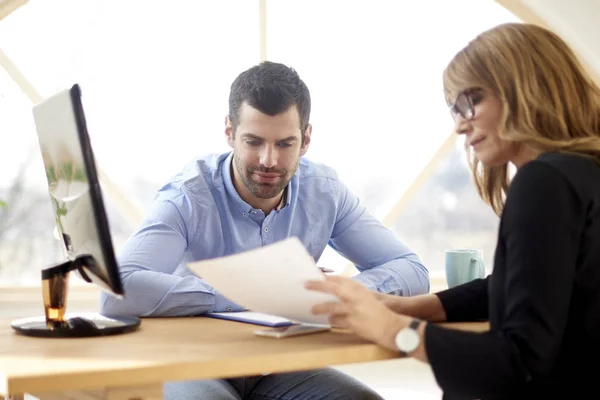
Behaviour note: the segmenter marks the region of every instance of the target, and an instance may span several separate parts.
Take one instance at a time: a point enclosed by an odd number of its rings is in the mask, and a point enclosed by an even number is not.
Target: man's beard
[[[237,156],[235,156],[235,166],[242,181],[245,186],[253,196],[263,199],[269,199],[278,196],[283,191],[290,181],[293,174],[289,174],[288,170],[279,170],[277,169],[260,167],[256,168],[245,168]],[[259,183],[252,180],[251,177],[254,172],[269,173],[276,173],[280,175],[280,182],[274,185],[266,183]],[[297,163],[294,170],[297,168]]]

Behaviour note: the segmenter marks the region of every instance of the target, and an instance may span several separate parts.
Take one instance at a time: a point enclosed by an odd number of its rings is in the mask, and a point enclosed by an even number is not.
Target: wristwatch
[[[395,343],[398,349],[403,357],[407,357],[411,353],[416,350],[420,343],[420,337],[419,333],[417,329],[421,321],[420,319],[414,318],[407,327],[402,328],[397,334],[395,338]]]

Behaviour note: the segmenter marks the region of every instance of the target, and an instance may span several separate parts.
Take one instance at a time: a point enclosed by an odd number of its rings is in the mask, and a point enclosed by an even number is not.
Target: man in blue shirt
[[[355,279],[374,291],[410,296],[429,292],[428,271],[412,251],[397,240],[393,233],[374,218],[339,179],[333,169],[303,158],[310,144],[312,127],[309,122],[311,104],[309,90],[294,70],[281,64],[264,62],[240,74],[232,84],[225,130],[226,139],[234,151],[224,154],[201,157],[191,163],[159,190],[152,208],[140,227],[126,243],[119,257],[120,272],[127,296],[120,300],[108,295],[101,296],[102,313],[144,316],[187,316],[220,311],[238,311],[244,308],[222,296],[186,267],[188,262],[230,255],[266,245],[293,236],[297,236],[317,262],[327,244],[354,263],[360,272]],[[359,382],[333,369],[213,381],[178,382],[165,384],[165,397],[176,399],[242,399],[319,398],[370,399],[379,397]]]

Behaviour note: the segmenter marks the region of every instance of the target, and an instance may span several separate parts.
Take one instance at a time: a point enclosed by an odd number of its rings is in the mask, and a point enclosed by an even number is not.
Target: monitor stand
[[[42,337],[89,337],[111,335],[132,332],[140,326],[141,321],[138,317],[111,316],[94,313],[70,316],[66,312],[69,275],[71,271],[78,269],[83,278],[91,282],[82,269],[80,260],[76,259],[57,264],[42,271],[42,287],[45,312],[45,317],[35,317],[18,319],[11,322],[11,327],[18,333],[29,336]]]

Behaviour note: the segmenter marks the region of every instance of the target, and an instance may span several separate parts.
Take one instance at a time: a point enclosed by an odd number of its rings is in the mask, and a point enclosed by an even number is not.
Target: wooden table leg
[[[91,391],[72,391],[53,393],[31,394],[41,400],[163,400],[163,384],[153,384],[150,385],[108,388],[103,390]]]
[[[105,390],[99,390],[97,391],[67,391],[61,392],[39,393],[30,394],[40,400],[101,400],[105,399]]]
[[[151,384],[153,385],[138,386],[119,388],[111,388],[107,389],[107,393],[106,400],[163,400],[163,384]]]

